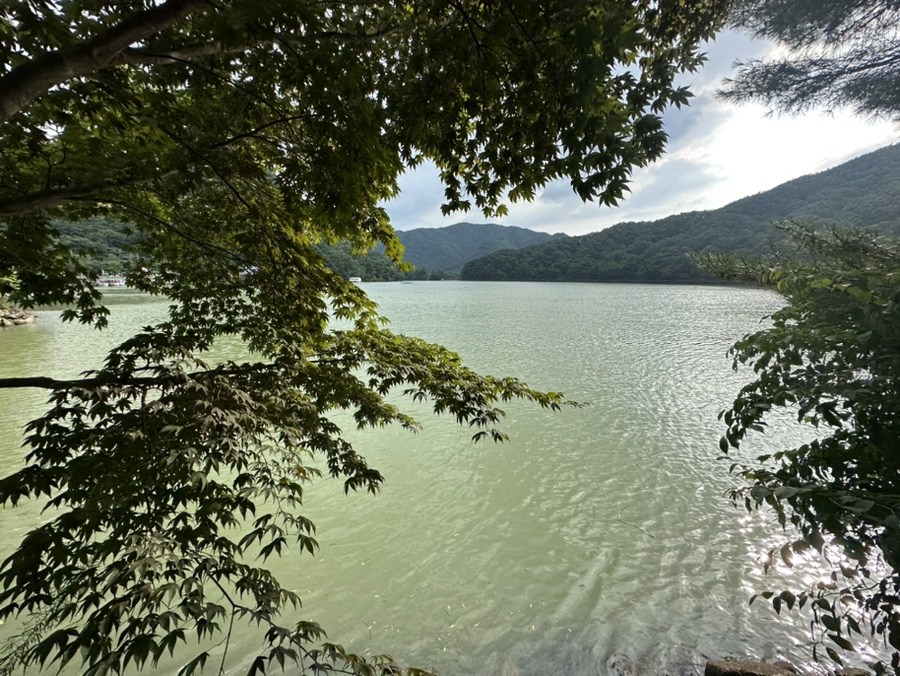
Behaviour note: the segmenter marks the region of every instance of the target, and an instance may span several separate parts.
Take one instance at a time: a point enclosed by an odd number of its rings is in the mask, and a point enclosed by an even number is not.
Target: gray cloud
[[[557,180],[548,184],[538,198],[543,202],[550,205],[563,205],[570,201],[575,196],[569,180]]]
[[[438,227],[445,223],[435,223],[435,211],[440,218],[440,207],[444,198],[443,189],[437,168],[429,161],[414,170],[409,171],[399,178],[400,195],[384,205],[390,216],[394,227],[399,230],[406,230],[421,227]]]
[[[699,204],[695,193],[699,190],[706,191],[711,189],[724,178],[714,167],[705,162],[676,158],[672,158],[652,166],[642,178],[639,188],[627,202],[628,210],[636,214],[645,213],[657,214],[662,203],[666,214],[671,213],[672,206],[676,206],[678,211],[690,210]]]
[[[667,154],[672,154],[702,143],[703,138],[709,136],[717,128],[727,123],[734,115],[734,108],[719,101],[710,93],[706,92],[698,95],[693,98],[689,107],[667,110],[663,116],[664,127],[669,137],[667,145]]]
[[[701,50],[707,54],[707,61],[702,70],[698,71],[695,82],[701,86],[708,86],[719,87],[722,80],[729,76],[735,62],[765,57],[773,51],[774,44],[766,41],[752,39],[744,33],[728,30],[720,33],[715,40],[705,44]]]

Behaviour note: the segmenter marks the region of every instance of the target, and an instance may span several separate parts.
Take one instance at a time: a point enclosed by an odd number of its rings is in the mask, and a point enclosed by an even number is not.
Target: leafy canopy
[[[0,290],[22,305],[69,303],[65,317],[104,326],[107,314],[87,272],[51,223],[101,217],[131,224],[138,240],[130,284],[172,301],[168,320],[142,331],[111,351],[101,367],[74,381],[56,381],[38,376],[0,381],[0,387],[49,387],[48,413],[28,425],[26,466],[0,482],[0,501],[10,506],[31,498],[48,502],[46,517],[0,565],[0,618],[23,614],[28,626],[0,658],[2,670],[75,663],[91,676],[152,663],[192,637],[226,636],[216,655],[223,669],[233,622],[260,624],[266,641],[250,673],[296,661],[302,669],[395,674],[399,668],[387,656],[366,661],[333,644],[314,647],[323,634],[315,623],[279,624],[280,612],[300,601],[265,568],[265,558],[291,550],[315,552],[314,525],[299,514],[305,483],[318,473],[312,455],[348,489],[376,491],[383,479],[345,439],[328,413],[347,409],[360,427],[417,424],[385,397],[396,389],[474,428],[475,437],[499,438],[500,403],[520,397],[556,409],[564,398],[530,389],[515,379],[475,375],[446,349],[386,331],[371,300],[327,267],[315,245],[346,240],[361,251],[380,241],[395,262],[403,255],[381,203],[397,194],[399,174],[428,158],[438,166],[445,187],[447,211],[476,207],[488,214],[504,213],[503,200],[529,199],[550,180],[567,177],[580,197],[612,204],[624,194],[630,171],[663,153],[662,110],[689,99],[674,77],[702,63],[696,46],[717,28],[720,3],[642,0],[343,3],[303,0],[175,0],[132,2],[11,0],[0,5]],[[206,363],[202,354],[224,335],[242,341],[250,354],[245,361]],[[186,675],[205,665],[212,653],[202,649],[181,670]]]

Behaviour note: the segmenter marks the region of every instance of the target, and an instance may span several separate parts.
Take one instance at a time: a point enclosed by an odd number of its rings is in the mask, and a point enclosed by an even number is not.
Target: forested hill
[[[513,226],[504,226],[493,224],[459,223],[441,228],[424,228],[397,232],[397,236],[405,248],[404,259],[417,267],[413,273],[403,274],[383,254],[383,247],[379,247],[362,257],[351,255],[349,244],[321,246],[320,249],[332,269],[347,277],[358,276],[367,281],[387,281],[407,278],[424,279],[439,277],[458,277],[461,269],[466,262],[502,249],[516,249],[550,241],[556,238],[567,238],[567,235],[551,235]]]
[[[445,271],[456,276],[467,261],[504,249],[518,249],[547,242],[556,239],[567,239],[566,235],[551,235],[513,226],[502,226],[494,224],[476,224],[464,222],[440,228],[423,228],[398,232],[398,238],[406,249],[404,258],[418,267]]]
[[[345,277],[358,276],[367,281],[385,281],[407,279],[426,279],[436,277],[458,277],[461,267],[468,261],[504,248],[520,248],[549,241],[567,235],[550,235],[518,227],[489,224],[458,223],[447,227],[429,229],[425,228],[398,232],[398,237],[405,247],[405,260],[414,264],[417,270],[405,274],[383,255],[383,246],[364,256],[352,255],[349,243],[333,245],[320,245],[319,249],[332,269]],[[136,240],[126,225],[102,218],[94,218],[79,222],[57,222],[63,241],[79,252],[88,268],[99,274],[122,274],[132,256],[127,247]]]
[[[819,223],[836,223],[854,227],[872,226],[884,233],[900,234],[900,145],[894,145],[860,157],[832,169],[790,181],[771,190],[739,200],[717,210],[679,214],[652,222],[625,222],[596,233],[556,240],[516,251],[501,251],[469,262],[463,268],[461,278],[471,280],[604,281],[643,282],[690,282],[708,280],[690,263],[688,252],[719,251],[753,254],[767,251],[773,234],[771,221],[789,218]]]

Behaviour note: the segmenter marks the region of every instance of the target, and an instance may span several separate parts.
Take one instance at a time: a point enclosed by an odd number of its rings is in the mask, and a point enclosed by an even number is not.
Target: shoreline
[[[10,327],[34,323],[36,320],[36,314],[13,307],[8,308],[0,309],[0,328]]]

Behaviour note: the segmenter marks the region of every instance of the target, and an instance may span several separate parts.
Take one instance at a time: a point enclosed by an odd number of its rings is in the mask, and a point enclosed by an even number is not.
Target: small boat
[[[349,282],[354,283],[358,283],[362,282],[362,279],[359,277],[349,277]]]

